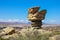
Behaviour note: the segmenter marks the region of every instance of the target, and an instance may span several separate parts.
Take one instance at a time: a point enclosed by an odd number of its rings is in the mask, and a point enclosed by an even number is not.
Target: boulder
[[[15,32],[15,29],[11,27],[9,27],[2,29],[2,32],[0,34],[0,36],[6,35],[10,34],[9,35]]]

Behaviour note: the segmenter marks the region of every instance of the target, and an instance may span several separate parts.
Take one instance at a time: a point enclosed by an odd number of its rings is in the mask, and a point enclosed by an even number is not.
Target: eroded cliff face
[[[28,11],[28,20],[32,22],[31,23],[32,27],[37,27],[41,28],[42,23],[42,19],[43,21],[45,19],[46,11],[46,10],[39,11],[40,7],[32,7],[34,8],[30,8]]]

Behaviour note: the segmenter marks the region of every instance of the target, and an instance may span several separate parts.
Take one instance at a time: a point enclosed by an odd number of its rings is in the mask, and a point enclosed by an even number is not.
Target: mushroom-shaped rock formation
[[[32,7],[34,8],[30,8],[28,11],[28,20],[32,22],[32,24],[31,22],[32,27],[41,28],[42,22],[42,20],[46,19],[45,18],[46,10],[39,11],[40,7]]]

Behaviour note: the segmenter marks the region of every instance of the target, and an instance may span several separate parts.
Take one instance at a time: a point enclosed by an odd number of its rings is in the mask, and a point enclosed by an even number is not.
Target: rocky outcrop
[[[0,36],[5,35],[9,35],[15,32],[15,29],[11,27],[7,27],[7,28],[2,29],[0,33]]]
[[[14,36],[17,37],[14,35],[17,35],[14,28],[12,27],[9,27],[2,29],[0,33],[0,37],[4,39],[7,39]]]
[[[31,25],[32,27],[36,27],[41,28],[43,18],[44,19],[45,19],[46,11],[46,10],[39,11],[40,7],[32,7],[34,8],[30,8],[28,11],[28,20],[31,21]]]

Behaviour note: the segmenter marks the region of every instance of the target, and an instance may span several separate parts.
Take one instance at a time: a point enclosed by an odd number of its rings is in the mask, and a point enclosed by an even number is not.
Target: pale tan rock
[[[14,38],[18,38],[20,36],[16,33],[14,33],[10,35],[1,36],[1,38],[6,39]]]
[[[11,27],[8,27],[2,30],[7,33],[14,31],[13,30],[15,29]]]
[[[7,34],[14,32],[15,29],[12,27],[8,27],[2,30]]]
[[[0,36],[11,34],[15,32],[15,29],[11,27],[9,27],[2,29],[2,32],[0,34]]]

